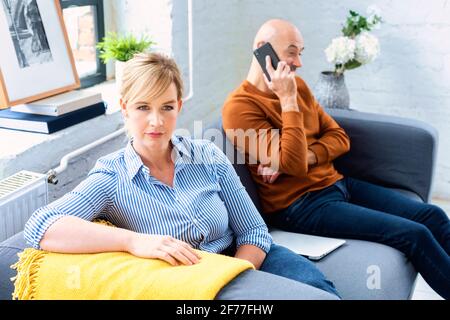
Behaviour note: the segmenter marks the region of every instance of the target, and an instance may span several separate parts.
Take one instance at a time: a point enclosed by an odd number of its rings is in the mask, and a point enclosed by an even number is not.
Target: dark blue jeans
[[[401,251],[409,258],[416,269],[437,293],[446,299],[450,299],[450,222],[445,212],[437,206],[428,204],[413,200],[395,191],[359,180],[347,177],[324,189],[306,193],[286,209],[274,214],[267,218],[267,223],[284,230],[294,232],[324,236],[372,241],[388,245]]]
[[[304,283],[335,295],[341,298],[331,281],[327,280],[320,270],[310,261],[306,258],[280,245],[272,244],[270,249],[264,261],[259,270]],[[223,254],[233,256],[235,255],[235,246],[234,244],[221,253]]]

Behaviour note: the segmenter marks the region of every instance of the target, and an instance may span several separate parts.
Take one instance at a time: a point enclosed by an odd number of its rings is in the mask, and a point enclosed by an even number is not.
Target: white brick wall
[[[172,0],[109,0],[111,3],[115,20],[114,26],[117,31],[122,32],[128,32],[136,35],[145,34],[149,35],[153,40],[157,42],[157,47],[161,49],[170,49],[172,44],[171,30],[173,21],[169,18],[172,10]]]
[[[193,0],[193,28],[194,50],[194,98],[186,104],[179,123],[192,131],[192,125],[195,120],[204,120],[207,124],[212,117],[220,115],[220,109],[226,97],[233,88],[243,80],[243,68],[239,65],[246,56],[242,54],[244,46],[242,45],[238,22],[239,13],[243,0],[212,1]],[[174,56],[183,69],[187,75],[188,56],[187,39],[187,1],[174,1],[173,20],[173,48]]]

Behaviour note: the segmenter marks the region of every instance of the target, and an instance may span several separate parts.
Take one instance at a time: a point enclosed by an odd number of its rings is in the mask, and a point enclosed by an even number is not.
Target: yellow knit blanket
[[[13,299],[28,300],[110,300],[114,299],[123,300],[202,300],[213,299],[221,289],[243,271],[255,268],[249,261],[196,250],[202,258],[199,263],[189,266],[172,266],[167,262],[157,259],[149,259],[139,258],[124,252],[117,252],[90,254],[65,254],[48,252],[29,248],[19,254],[19,261],[11,267],[17,270],[17,275],[13,279],[15,288],[13,294]],[[98,219],[93,222],[113,227],[115,227],[111,222],[102,219]]]
[[[83,299],[94,300],[124,299],[187,300],[200,300],[213,299],[221,289],[243,271],[254,267],[248,261],[202,251],[197,251],[202,257],[200,263],[190,266],[172,266],[166,262],[156,259],[144,259],[122,252],[87,254],[65,254],[48,252],[29,248],[19,254],[19,261],[11,267],[17,270],[17,276],[13,279],[15,287],[12,299],[29,300],[47,300],[60,299],[79,300]]]
[[[200,263],[190,266],[173,266],[163,261],[156,259],[144,259],[122,252],[90,254],[66,254],[54,253],[28,248],[19,254],[19,261],[11,267],[17,270],[17,276],[12,279],[15,283],[13,299],[67,299],[72,300],[84,299],[99,300],[114,299],[171,299],[175,300],[188,299],[214,299],[218,292],[230,281],[243,271],[252,268],[252,264],[247,261],[221,255],[198,251],[202,258]]]

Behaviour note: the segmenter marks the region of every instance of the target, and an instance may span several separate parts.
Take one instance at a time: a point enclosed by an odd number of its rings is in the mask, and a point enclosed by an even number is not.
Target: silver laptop
[[[319,260],[331,252],[343,245],[346,241],[342,239],[331,238],[288,232],[276,229],[269,229],[270,233],[275,243],[283,246],[299,254],[307,257],[312,260]]]

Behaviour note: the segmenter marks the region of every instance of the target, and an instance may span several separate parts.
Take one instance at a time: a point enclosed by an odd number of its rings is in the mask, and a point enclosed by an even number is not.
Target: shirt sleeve
[[[228,212],[229,218],[229,224],[236,236],[236,247],[246,244],[257,246],[267,253],[272,243],[272,238],[265,223],[242,184],[231,163],[221,150],[212,143],[211,144],[218,182],[220,187],[219,195],[223,201]]]
[[[108,207],[112,205],[116,184],[116,174],[108,170],[94,167],[91,171],[86,179],[82,181],[79,185],[59,199],[51,203],[36,210],[32,215],[25,225],[24,234],[25,239],[36,249],[40,249],[40,242],[48,228],[59,219],[69,215],[92,221],[103,213],[106,215]]]

